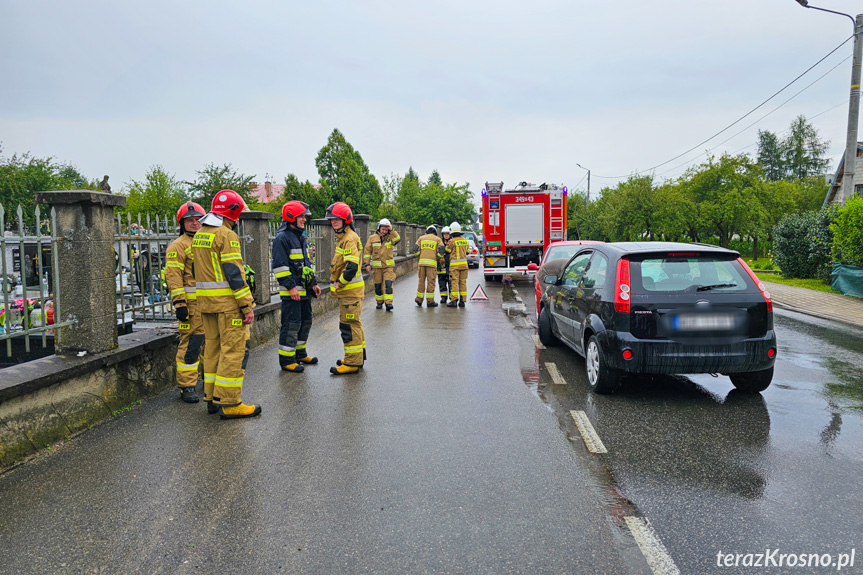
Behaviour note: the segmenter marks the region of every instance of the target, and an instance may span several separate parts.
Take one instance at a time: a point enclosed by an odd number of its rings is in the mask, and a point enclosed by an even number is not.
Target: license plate
[[[702,331],[725,330],[732,329],[735,325],[734,316],[730,314],[700,314],[698,315],[689,314],[685,315],[679,315],[675,317],[672,324],[675,330],[680,331]]]

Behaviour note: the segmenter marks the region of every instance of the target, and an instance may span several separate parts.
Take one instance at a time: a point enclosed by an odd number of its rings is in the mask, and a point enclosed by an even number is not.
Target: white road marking
[[[681,575],[665,547],[659,539],[646,519],[630,516],[625,518],[626,523],[632,533],[635,540],[645,557],[654,575]]]
[[[551,362],[546,362],[545,365],[549,373],[554,384],[561,385],[566,385],[567,383],[560,373],[555,363]]]
[[[593,453],[607,453],[607,450],[584,412],[572,410],[570,412],[582,436],[588,450]]]
[[[535,344],[536,349],[541,349],[539,350],[546,349],[546,348],[541,342],[538,335],[534,334],[533,336]]]

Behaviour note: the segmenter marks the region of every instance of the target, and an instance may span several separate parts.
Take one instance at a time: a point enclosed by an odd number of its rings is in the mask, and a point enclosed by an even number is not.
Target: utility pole
[[[861,90],[861,60],[863,60],[863,14],[856,15],[855,27],[854,46],[852,62],[852,73],[847,134],[843,180],[843,189],[839,203],[843,204],[855,194],[855,175],[857,148]]]
[[[855,191],[854,179],[855,175],[858,131],[861,89],[861,61],[863,61],[863,14],[858,14],[855,18],[848,14],[809,5],[808,0],[795,0],[803,7],[848,17],[854,25],[854,42],[852,64],[852,72],[845,157],[843,175],[843,188],[837,195],[836,202],[841,205],[854,195]]]
[[[579,164],[577,162],[576,165],[577,165],[583,169],[587,170],[587,193],[586,202],[589,206],[590,196],[590,169],[585,168]]]

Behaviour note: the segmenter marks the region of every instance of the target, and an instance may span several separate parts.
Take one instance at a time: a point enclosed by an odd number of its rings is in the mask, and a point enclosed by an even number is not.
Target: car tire
[[[538,320],[538,333],[540,342],[547,347],[552,347],[557,345],[558,341],[552,330],[550,315],[547,306],[542,308]]]
[[[771,367],[765,370],[743,373],[728,374],[732,383],[738,390],[750,393],[758,393],[764,390],[771,384],[775,368]]]
[[[589,339],[585,351],[585,362],[587,378],[592,391],[599,394],[607,394],[612,393],[620,386],[621,372],[609,367],[605,359],[596,335],[592,335]]]

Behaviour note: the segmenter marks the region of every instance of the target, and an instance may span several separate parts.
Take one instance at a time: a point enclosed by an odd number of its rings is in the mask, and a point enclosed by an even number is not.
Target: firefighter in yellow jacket
[[[444,244],[438,236],[434,225],[429,225],[426,230],[426,234],[418,238],[413,249],[414,253],[419,252],[418,273],[418,286],[415,301],[421,308],[424,297],[427,302],[427,307],[435,307],[439,305],[435,300],[435,287],[439,253]]]
[[[197,309],[196,294],[196,285],[193,273],[191,248],[194,235],[201,227],[200,220],[205,214],[203,207],[196,203],[189,201],[182,205],[177,212],[177,219],[180,229],[180,236],[167,247],[164,278],[179,324],[179,343],[176,356],[176,379],[182,401],[196,404],[199,400],[196,390],[198,378],[199,359],[205,338],[201,316]]]
[[[467,256],[469,248],[469,242],[462,236],[461,227],[458,222],[453,222],[450,226],[451,234],[451,238],[444,251],[450,256],[449,268],[450,266],[450,301],[446,307],[465,307],[465,303],[467,299],[467,285],[468,267]],[[458,296],[458,301],[456,301],[456,293]]]
[[[364,333],[360,318],[364,293],[364,283],[360,268],[360,255],[362,251],[362,244],[352,225],[353,217],[350,207],[342,202],[336,202],[327,208],[326,215],[336,235],[337,246],[331,263],[330,284],[330,294],[338,299],[339,307],[339,329],[344,348],[344,359],[337,361],[337,366],[330,368],[330,372],[336,375],[356,373],[362,368],[366,357]]]
[[[369,238],[365,247],[363,260],[366,271],[372,274],[373,278],[376,302],[376,309],[380,309],[386,304],[386,311],[393,311],[393,283],[396,278],[393,249],[401,239],[398,233],[392,229],[391,222],[385,218],[380,220],[377,230]]]
[[[241,398],[245,368],[249,351],[250,325],[254,319],[254,301],[249,287],[246,282],[239,238],[233,230],[241,214],[247,207],[242,198],[233,190],[222,190],[214,197],[210,212],[201,220],[202,228],[195,235],[192,244],[198,308],[201,313],[206,340],[204,352],[204,391],[209,413],[219,413],[222,420],[255,416],[261,413],[260,406],[243,404]]]

